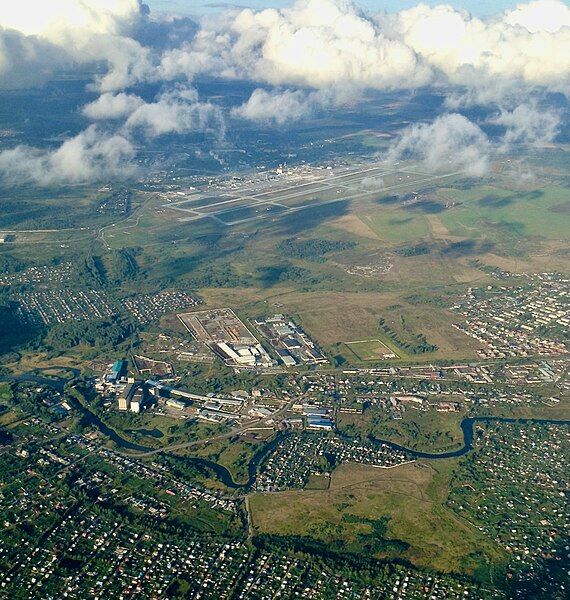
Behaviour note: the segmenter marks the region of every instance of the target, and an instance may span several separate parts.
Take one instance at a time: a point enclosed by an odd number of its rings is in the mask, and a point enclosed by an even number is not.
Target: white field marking
[[[385,345],[381,340],[377,339],[369,339],[367,340],[359,340],[355,341],[343,342],[347,345],[354,344],[366,343],[373,342],[377,342],[383,345]]]

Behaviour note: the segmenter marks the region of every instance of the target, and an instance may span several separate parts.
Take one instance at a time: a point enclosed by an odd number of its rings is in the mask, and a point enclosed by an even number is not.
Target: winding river
[[[389,441],[370,436],[370,440],[376,443],[382,443],[394,449],[406,452],[414,458],[437,459],[445,459],[459,457],[465,455],[473,449],[474,429],[475,423],[480,422],[488,424],[493,422],[506,423],[532,424],[559,425],[570,425],[570,420],[531,419],[523,418],[513,418],[486,416],[468,417],[463,419],[460,424],[463,434],[463,446],[454,451],[439,453],[432,453],[412,450]]]
[[[248,480],[243,483],[236,482],[233,478],[232,474],[225,466],[207,459],[196,457],[182,457],[174,455],[170,455],[171,458],[175,458],[175,461],[186,462],[199,467],[203,467],[214,473],[219,481],[229,488],[234,489],[248,489],[252,487],[256,481],[258,468],[260,464],[278,445],[287,434],[279,433],[272,441],[267,443],[254,454],[248,465]]]
[[[236,489],[242,489],[252,487],[256,479],[258,466],[265,457],[277,447],[285,434],[278,434],[272,441],[266,444],[253,456],[248,465],[248,480],[243,483],[236,482],[233,478],[232,474],[225,466],[205,458],[170,455],[174,460],[182,463],[186,462],[196,466],[205,468],[213,472],[220,481],[229,488]],[[72,398],[73,405],[83,414],[83,421],[94,426],[113,441],[116,445],[124,449],[139,452],[147,452],[157,449],[138,444],[125,439],[116,431],[108,426],[94,413],[87,407]]]
[[[533,419],[483,416],[463,418],[460,425],[463,433],[463,446],[457,450],[440,453],[434,453],[415,451],[386,440],[370,437],[371,441],[378,444],[384,444],[394,449],[405,452],[412,458],[435,459],[445,459],[463,456],[473,449],[474,431],[475,424],[479,422],[488,424],[493,422],[504,423],[557,425],[570,426],[570,420]],[[243,483],[236,482],[233,478],[232,473],[223,465],[201,457],[183,457],[172,455],[177,461],[186,462],[213,472],[217,478],[227,487],[233,489],[247,489],[252,487],[256,480],[258,467],[261,463],[278,445],[287,434],[280,433],[270,442],[266,444],[253,456],[248,465],[248,480]],[[139,445],[124,439],[118,433],[107,426],[95,415],[85,407],[80,405],[80,408],[90,423],[99,428],[101,432],[109,437],[119,446],[126,449],[141,452],[152,450],[152,448]]]
[[[75,368],[60,366],[56,366],[45,368],[39,368],[34,371],[29,372],[18,375],[6,375],[0,376],[0,382],[5,383],[10,383],[25,382],[34,383],[51,387],[57,391],[62,393],[66,384],[74,377],[76,377],[80,374],[80,370]],[[64,370],[69,372],[74,376],[66,379],[58,376],[47,376],[39,374],[43,371],[51,371],[55,369]]]
[[[445,459],[463,456],[473,449],[474,431],[475,424],[479,422],[487,424],[495,422],[504,423],[557,425],[570,426],[570,420],[536,419],[482,416],[464,418],[460,424],[463,434],[463,446],[457,450],[440,453],[431,453],[412,450],[389,441],[370,436],[370,440],[375,443],[384,444],[394,449],[405,452],[412,458],[436,459]],[[178,461],[187,462],[210,471],[226,486],[233,489],[250,489],[256,481],[258,467],[265,457],[270,454],[287,434],[279,433],[272,441],[266,444],[253,456],[248,465],[248,480],[243,483],[236,482],[233,478],[232,474],[225,466],[201,457],[183,457],[172,455]],[[87,407],[75,400],[73,403],[82,414],[85,421],[96,427],[119,447],[136,452],[148,452],[156,449],[132,442],[124,438],[116,431],[108,426],[95,414]],[[64,386],[67,381],[62,379],[58,380],[39,376],[31,373],[22,375],[16,378],[0,377],[0,381],[30,381],[51,386],[62,391]]]

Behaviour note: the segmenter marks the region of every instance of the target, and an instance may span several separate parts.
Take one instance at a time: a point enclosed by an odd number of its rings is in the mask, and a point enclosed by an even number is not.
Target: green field
[[[10,424],[18,418],[12,410],[12,402],[13,396],[11,388],[9,384],[0,384],[0,425],[5,426]]]
[[[249,498],[255,533],[267,533],[283,535],[308,535],[349,552],[362,552],[364,543],[374,548],[374,529],[369,524],[381,519],[387,519],[386,539],[410,545],[404,552],[396,548],[380,551],[378,556],[396,556],[407,559],[417,565],[439,570],[475,574],[483,580],[489,575],[489,565],[500,566],[505,558],[503,552],[473,526],[460,518],[444,506],[452,462],[441,461],[436,464],[410,464],[391,469],[379,469],[346,463],[333,473],[329,490],[306,490],[254,495]],[[348,519],[342,515],[352,515]]]
[[[424,216],[414,214],[402,209],[390,210],[386,210],[382,207],[377,212],[360,216],[361,220],[372,229],[378,236],[382,240],[388,243],[395,244],[412,241],[425,237],[429,234],[429,229],[428,224]]]
[[[325,490],[329,488],[330,484],[330,479],[328,475],[322,475],[314,474],[309,477],[307,482],[304,487],[305,490]]]
[[[459,204],[439,214],[440,219],[452,235],[467,237],[485,237],[499,243],[506,238],[510,240],[536,236],[550,240],[570,241],[569,191],[565,188],[550,186],[526,192],[517,192],[503,188],[488,186],[480,186],[464,190],[446,188],[438,189],[437,197],[449,202],[455,202]]]
[[[248,469],[249,463],[256,451],[260,448],[259,444],[244,441],[236,438],[226,440],[212,441],[205,445],[193,449],[188,453],[194,456],[203,457],[220,464],[226,467],[232,474],[233,480],[239,483],[244,483],[248,481],[249,475]]]
[[[381,360],[387,354],[395,354],[399,356],[393,349],[383,342],[378,339],[366,340],[351,342],[345,342],[345,346],[361,361],[374,361]]]
[[[359,216],[362,222],[375,232],[379,239],[388,244],[401,244],[427,239],[450,239],[457,243],[464,239],[486,241],[509,253],[520,239],[532,240],[536,238],[544,240],[568,242],[570,238],[570,209],[568,189],[551,185],[527,190],[516,190],[485,184],[463,188],[441,187],[429,192],[418,201],[407,206],[402,206],[396,202],[379,202],[380,206],[366,205]],[[473,251],[474,246],[470,245],[468,250]],[[465,250],[458,245],[457,251]]]

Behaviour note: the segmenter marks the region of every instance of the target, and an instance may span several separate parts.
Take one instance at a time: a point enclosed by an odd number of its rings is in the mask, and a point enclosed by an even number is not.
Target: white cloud
[[[92,125],[54,150],[46,150],[20,145],[13,149],[0,152],[0,182],[13,186],[28,183],[44,186],[66,183],[80,183],[131,178],[137,171],[135,163],[136,149],[133,141],[140,135],[150,139],[167,134],[182,134],[199,131],[212,134],[219,141],[225,136],[225,124],[220,108],[207,102],[200,102],[196,89],[178,86],[172,90],[160,94],[154,102],[147,103],[138,96],[124,93],[115,94],[104,93],[96,100],[83,108],[83,115],[95,120],[126,119],[114,133]]]
[[[161,57],[160,63],[152,75],[154,79],[167,81],[179,78],[184,78],[191,81],[198,73],[226,75],[234,78],[235,73],[229,73],[225,70],[227,66],[223,58],[212,53],[210,48],[196,49],[193,45],[188,42],[184,42],[180,47],[171,49],[164,52]]]
[[[0,25],[0,88],[23,88],[43,84],[52,76],[54,69],[59,68],[69,63],[69,59],[65,51],[45,40],[33,37],[27,37],[16,31],[2,29]]]
[[[17,0],[13,2],[7,1],[0,3],[0,28],[17,33],[24,38],[29,53],[32,46],[57,48],[65,60],[53,61],[52,68],[57,68],[66,63],[83,63],[103,60],[109,64],[109,72],[99,80],[100,88],[104,91],[121,88],[146,78],[153,67],[149,51],[129,36],[131,30],[143,16],[142,5],[138,0]],[[30,56],[20,53],[0,42],[0,73],[5,88],[18,85],[17,77],[13,82],[6,78],[14,76],[14,69],[9,69],[2,65],[19,64],[28,71],[27,80],[31,83],[41,83],[43,79],[41,69],[42,63],[38,64],[36,51]]]
[[[358,88],[401,89],[433,84],[464,85],[471,89],[500,84],[501,89],[520,82],[530,86],[543,86],[568,93],[570,89],[570,8],[560,0],[535,0],[491,19],[479,19],[449,5],[428,6],[424,4],[392,14],[381,13],[372,19],[347,0],[297,0],[288,8],[259,10],[235,9],[202,19],[197,33],[193,24],[175,20],[161,22],[152,27],[139,0],[20,0],[16,2],[4,2],[0,7],[0,27],[9,28],[60,48],[74,61],[106,60],[109,65],[108,73],[96,80],[100,91],[115,91],[143,81],[162,81],[184,78],[190,82],[199,72],[226,78],[242,78],[278,86],[322,89],[349,84]],[[0,62],[15,62],[0,45]],[[139,34],[151,46],[144,46],[131,36]],[[158,53],[160,48],[167,48],[160,57]]]
[[[115,35],[121,34],[129,24],[134,23],[141,13],[141,3],[137,0],[17,0],[0,4],[0,24],[5,27],[19,31],[25,35],[35,35],[61,45],[71,42],[82,43],[80,39],[102,34]]]
[[[526,4],[519,4],[516,9],[509,12],[505,15],[505,22],[513,26],[519,25],[534,33],[540,31],[544,31],[552,33],[557,31],[564,27],[570,26],[570,8],[565,4],[558,0],[536,0]]]
[[[348,84],[341,86],[334,86],[314,91],[285,89],[285,90],[274,89],[270,91],[260,88],[255,89],[248,100],[241,105],[231,110],[232,116],[259,123],[283,125],[308,118],[323,108],[335,107],[352,103],[359,94],[359,90]]]
[[[440,5],[432,8],[422,4],[383,19],[386,26],[425,61],[446,76],[447,83],[465,85],[474,88],[498,81],[502,84],[521,81],[528,85],[558,86],[570,77],[570,27],[562,27],[553,32],[539,27],[529,29],[520,25],[530,20],[536,11],[551,11],[553,5],[565,6],[555,0],[538,0],[528,5],[519,5],[516,18],[511,12],[498,19],[486,21],[473,17],[448,5]]]
[[[275,91],[271,92],[259,88],[253,91],[249,99],[243,104],[231,111],[233,116],[261,123],[273,123],[280,125],[304,119],[315,110],[315,101],[314,94],[309,94],[300,90],[286,90],[282,92]]]
[[[161,94],[155,102],[142,104],[133,111],[126,121],[123,129],[127,132],[141,131],[145,136],[152,138],[171,133],[181,134],[197,131],[213,133],[220,140],[225,134],[225,124],[223,116],[219,107],[208,102],[200,102],[197,91],[192,88],[177,87],[173,90]]]
[[[245,78],[277,85],[294,85],[321,88],[348,82],[372,88],[413,87],[427,83],[431,75],[429,66],[420,63],[412,50],[399,40],[389,38],[353,4],[344,0],[298,0],[293,6],[279,10],[269,9],[256,12],[250,9],[225,13],[217,17],[204,20],[193,42],[177,53],[171,53],[166,56],[169,73],[184,72],[184,67],[177,71],[173,62],[192,64],[185,55],[198,56],[209,71],[223,77]]]
[[[82,110],[83,114],[90,119],[97,120],[118,119],[127,117],[131,114],[139,107],[145,103],[139,96],[120,92],[119,94],[105,93],[101,95],[98,99],[84,106]]]
[[[488,122],[505,127],[506,131],[503,139],[504,149],[508,149],[512,144],[521,143],[531,144],[552,142],[558,133],[561,125],[561,116],[559,112],[552,109],[547,110],[541,109],[536,103],[520,104],[512,111],[502,110],[500,114],[493,118]]]
[[[119,135],[114,135],[103,132],[95,126],[91,126],[76,136],[66,141],[57,149],[49,151],[23,146],[0,152],[0,177],[5,184],[31,183],[43,186],[65,183],[81,183],[104,180],[123,179],[133,175],[135,171],[133,160],[135,156],[135,149],[130,141]]]
[[[450,167],[465,171],[468,175],[477,176],[483,175],[488,171],[490,143],[484,132],[475,124],[462,115],[455,113],[451,113],[439,117],[429,124],[415,124],[405,129],[399,139],[391,149],[387,157],[390,162],[401,160],[418,160],[427,168],[435,172],[449,170]]]
[[[77,174],[69,170],[69,181],[93,178],[103,161],[98,149],[108,142],[110,155],[121,165],[133,150],[131,139],[200,131],[222,138],[226,129],[221,109],[211,102],[201,101],[188,82],[200,74],[259,82],[265,87],[256,89],[248,100],[231,112],[237,118],[280,125],[308,117],[320,109],[345,103],[366,89],[412,89],[429,85],[451,90],[446,106],[453,111],[472,103],[495,104],[501,111],[492,122],[505,128],[504,144],[545,142],[554,139],[562,117],[552,112],[540,113],[533,100],[545,89],[570,94],[570,8],[560,0],[534,0],[492,18],[480,19],[447,4],[431,7],[422,4],[393,14],[382,13],[371,18],[348,0],[298,0],[285,9],[235,9],[204,18],[197,29],[185,19],[151,23],[140,0],[21,0],[0,2],[0,87],[29,86],[45,81],[59,67],[105,61],[108,67],[95,79],[93,87],[103,95],[83,109],[86,116],[94,120],[111,119],[124,120],[113,126],[121,133],[112,135],[91,128],[64,143],[58,151],[42,152],[23,147],[0,154],[3,177],[7,179],[9,161],[17,178],[40,182],[49,181],[52,165],[55,179],[67,170],[58,157],[74,150],[80,154]],[[480,129],[459,114],[448,114],[430,124],[412,125],[393,148],[392,157],[413,156],[432,168],[450,164],[482,174],[486,169],[489,141]],[[151,103],[123,90],[142,82],[163,82],[165,91]],[[30,166],[17,164],[17,158],[29,159]],[[169,83],[185,79],[186,87]]]
[[[367,191],[376,191],[381,190],[385,188],[385,182],[383,178],[378,176],[373,177],[366,177],[361,180],[360,184],[361,188]]]
[[[451,111],[457,111],[461,109],[476,106],[484,106],[499,105],[507,107],[515,106],[520,102],[520,98],[538,92],[536,88],[529,88],[519,83],[515,84],[511,81],[503,81],[499,79],[494,82],[490,81],[485,82],[481,82],[479,86],[470,88],[463,86],[459,88],[453,88],[447,91],[445,99],[445,107]]]
[[[164,54],[158,71],[163,78],[194,77],[199,71],[225,78],[242,78],[280,86],[296,86],[320,89],[349,83],[355,87],[380,89],[413,88],[430,84],[462,85],[472,88],[497,85],[503,89],[522,83],[528,86],[546,86],[552,89],[567,91],[570,74],[570,31],[567,6],[559,0],[537,0],[495,18],[483,20],[448,5],[428,6],[424,4],[392,14],[381,13],[374,18],[368,17],[348,0],[298,0],[288,8],[255,11],[251,9],[235,10],[205,19],[193,40]]]
[[[137,41],[127,37],[105,36],[97,36],[90,39],[88,43],[83,47],[80,59],[82,62],[107,61],[108,71],[103,75],[96,77],[93,89],[103,92],[117,91],[148,80],[154,68],[153,63],[152,52],[147,48],[142,47]]]

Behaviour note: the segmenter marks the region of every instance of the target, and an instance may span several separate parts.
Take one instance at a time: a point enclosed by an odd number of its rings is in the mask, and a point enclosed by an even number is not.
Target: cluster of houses
[[[114,311],[105,293],[98,290],[77,290],[62,288],[39,290],[21,292],[17,297],[20,315],[26,322],[50,325],[76,320],[101,319],[110,317]]]
[[[477,341],[482,346],[478,351],[480,358],[497,358],[537,356],[555,356],[568,353],[568,349],[563,341],[556,337],[556,332],[562,332],[570,327],[570,280],[562,278],[547,278],[537,275],[530,276],[527,284],[523,286],[511,287],[502,286],[498,287],[489,286],[485,289],[469,288],[466,294],[451,309],[464,317],[464,322],[452,325],[457,329],[465,333]]]

